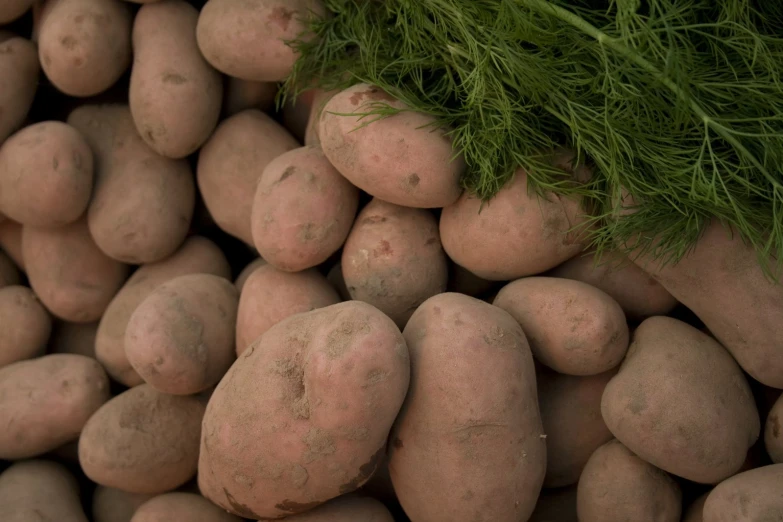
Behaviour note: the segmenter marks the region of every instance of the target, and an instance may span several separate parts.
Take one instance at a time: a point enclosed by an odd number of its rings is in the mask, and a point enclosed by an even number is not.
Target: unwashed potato
[[[96,335],[95,346],[96,357],[115,380],[127,386],[134,386],[142,383],[143,379],[137,374],[126,357],[124,345],[127,327],[131,316],[142,301],[158,286],[180,275],[203,273],[229,278],[231,274],[230,266],[224,255],[216,245],[208,239],[198,236],[190,236],[173,255],[161,261],[143,265],[132,275],[112,300],[101,318]]]
[[[773,463],[783,463],[783,395],[781,395],[771,409],[766,419],[764,435],[764,441],[766,450]]]
[[[607,371],[619,365],[626,353],[629,342],[629,331],[622,308],[610,296],[598,289],[582,282],[566,279],[543,277],[527,277],[512,282],[503,287],[494,300],[493,304],[507,311],[520,323],[530,343],[531,350],[538,361],[560,373],[579,376],[594,375]]]
[[[340,297],[324,276],[314,269],[293,273],[281,271],[268,264],[259,267],[248,276],[239,299],[236,327],[236,354],[240,355],[259,337],[273,326],[289,316],[310,311],[339,303]]]
[[[538,404],[533,360],[523,331],[508,313],[474,298],[454,293],[444,293],[426,300],[414,313],[403,332],[411,356],[411,385],[407,397],[390,435],[389,471],[400,503],[411,520],[433,522],[471,522],[479,520],[498,522],[518,522],[530,518],[540,493],[546,469],[547,450]]]
[[[223,105],[222,109],[226,116],[231,116],[248,109],[257,109],[265,112],[269,112],[273,110],[275,106],[275,100],[278,90],[278,84],[274,82],[259,82],[241,79],[228,76],[225,81]]]
[[[369,111],[372,104],[383,103],[397,109],[407,109],[405,105],[379,88],[366,84],[357,84],[331,97],[323,108],[318,125],[318,135],[322,149],[329,160],[351,183],[373,196],[393,204],[410,207],[431,208],[448,206],[456,202],[462,191],[458,181],[465,168],[464,160],[453,148],[451,140],[442,129],[426,127],[436,121],[430,115],[407,110],[386,118],[371,121],[358,115]]]
[[[238,291],[241,293],[243,289],[246,282],[252,273],[258,268],[266,264],[266,262],[262,257],[258,257],[246,265],[235,279],[235,285]]]
[[[92,512],[93,522],[130,522],[134,514],[138,507],[153,497],[153,495],[128,493],[119,489],[98,485],[93,493],[92,508]]]
[[[63,321],[55,321],[49,344],[49,353],[66,353],[82,355],[89,357],[96,358],[95,351],[95,340],[97,333],[99,322],[85,323],[74,323]]]
[[[0,148],[0,209],[5,216],[21,224],[39,227],[58,227],[75,221],[83,215],[87,208],[93,188],[93,153],[84,138],[75,128],[59,121],[45,121],[26,127],[9,138]]]
[[[282,270],[296,272],[317,266],[324,262],[342,246],[351,230],[359,202],[359,191],[334,169],[320,149],[313,147],[301,147],[285,153],[272,160],[264,170],[258,182],[253,203],[251,218],[251,228],[254,245],[261,256],[270,264]]]
[[[81,467],[88,478],[97,484],[117,488],[132,493],[158,494],[172,490],[184,484],[195,475],[198,459],[201,424],[205,406],[199,398],[192,396],[177,396],[158,392],[146,383],[132,388],[111,399],[95,412],[83,428],[79,441],[79,459]]]
[[[136,309],[129,320],[125,337],[125,353],[131,365],[145,381],[161,392],[179,395],[189,395],[201,392],[217,384],[235,360],[235,329],[239,294],[234,285],[225,278],[210,274],[190,274],[177,277],[155,288]]]
[[[280,518],[308,511],[331,499],[361,487],[375,472],[386,450],[387,436],[407,392],[409,379],[409,358],[404,338],[392,321],[378,310],[365,303],[352,301],[289,317],[271,328],[243,353],[216,388],[210,399],[204,419],[198,478],[199,487],[205,496],[230,512],[246,518]]]
[[[131,520],[133,522],[172,522],[176,521],[189,522],[244,522],[242,519],[225,511],[198,494],[183,492],[174,492],[157,496],[146,502],[137,509]]]
[[[92,322],[99,319],[128,276],[129,266],[109,257],[97,246],[89,232],[86,220],[81,220],[55,229],[24,227],[22,245],[26,271],[33,290],[51,313],[61,319],[74,322]]]
[[[260,110],[250,109],[239,113],[223,121],[199,153],[197,172],[198,187],[208,210],[217,225],[224,231],[250,245],[254,244],[251,229],[251,215],[256,186],[266,166],[278,156],[290,150],[300,147],[299,143],[278,123]]]
[[[577,492],[577,512],[579,522],[680,522],[682,494],[677,483],[664,472],[640,458],[616,440],[612,440],[596,450],[590,458],[579,480]]]
[[[75,478],[63,465],[51,461],[39,459],[14,463],[0,475],[0,519],[4,522],[46,522],[50,521],[65,522],[88,522],[79,498],[79,486]]]
[[[4,288],[8,286],[17,285],[21,284],[21,274],[12,259],[1,250],[0,251],[0,289]]]
[[[163,156],[174,158],[184,158],[199,149],[216,127],[220,113],[223,94],[223,77],[202,57],[197,45],[195,31],[199,16],[197,9],[183,0],[165,0],[143,6],[136,16],[133,28],[134,59],[129,88],[129,104],[138,133],[151,148]]]
[[[607,426],[616,438],[641,458],[670,473],[695,482],[710,484],[722,481],[740,470],[749,449],[759,437],[760,427],[759,416],[750,387],[740,368],[728,352],[712,338],[678,319],[656,316],[646,320],[636,329],[627,355],[616,376],[607,384],[602,399],[602,415]]]
[[[101,250],[114,259],[133,264],[154,262],[169,256],[182,244],[189,230],[195,206],[195,185],[191,170],[186,160],[174,160],[159,155],[144,142],[137,132],[128,105],[84,105],[71,112],[67,120],[86,137],[96,156],[95,186],[87,217],[91,234]]]
[[[50,315],[32,291],[24,286],[14,285],[0,288],[0,344],[0,368],[14,362],[30,359],[44,354],[52,328],[52,321]]]
[[[131,37],[132,13],[127,4],[119,0],[46,0],[42,9],[37,33],[39,58],[43,71],[51,83],[60,91],[70,96],[79,97],[94,96],[107,90],[115,84],[130,65],[132,50]]]
[[[783,513],[783,464],[773,464],[740,473],[720,483],[709,493],[703,508],[703,522],[774,522],[779,519]]]
[[[30,40],[5,33],[0,35],[0,145],[23,124],[32,105],[37,90],[40,67],[37,56],[36,46]]]
[[[36,0],[4,0],[2,4],[0,4],[0,25],[8,24],[24,15],[32,6]]]
[[[531,517],[527,522],[578,522],[577,515],[577,487],[569,487],[553,490],[544,491],[537,501],[535,509]]]
[[[385,506],[375,499],[348,494],[332,500],[316,508],[304,513],[285,518],[286,522],[394,522],[394,518]]]
[[[94,359],[80,355],[66,354],[54,354],[27,361],[22,361],[0,368],[0,459],[22,459],[41,455],[77,438],[88,419],[110,398],[109,379],[101,365]]]
[[[304,32],[313,13],[317,16],[325,15],[325,10],[320,0],[257,0],[251,3],[241,0],[209,0],[201,11],[196,32],[199,48],[206,59],[217,69],[228,75],[247,80],[266,82],[275,82],[283,80],[289,75],[298,56],[294,49],[286,45],[286,41],[309,38]]]
[[[22,249],[22,227],[20,224],[8,219],[0,222],[0,247],[9,258],[21,269],[25,271]]]
[[[703,513],[703,508],[709,493],[705,493],[692,502],[688,508],[683,516],[682,522],[704,522]]]
[[[446,256],[441,246],[436,219],[428,210],[398,206],[376,198],[366,205],[359,214],[344,246],[341,261],[342,273],[351,298],[372,304],[393,319],[401,329],[420,304],[430,297],[445,291],[448,279],[448,266]]]

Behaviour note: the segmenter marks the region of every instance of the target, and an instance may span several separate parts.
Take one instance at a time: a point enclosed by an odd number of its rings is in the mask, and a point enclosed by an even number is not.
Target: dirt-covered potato
[[[251,218],[253,202],[257,183],[267,165],[278,156],[301,146],[294,137],[272,118],[259,110],[251,109],[239,113],[221,122],[211,137],[200,151],[198,160],[197,175],[198,188],[211,217],[222,230],[252,246]]]
[[[143,6],[136,15],[133,27],[134,60],[130,79],[129,104],[137,130],[146,143],[159,154],[173,158],[183,158],[198,150],[209,137],[217,125],[223,97],[223,78],[200,54],[196,40],[196,28],[199,16],[197,9],[183,0],[165,0]]]
[[[172,522],[176,521],[189,522],[243,522],[243,519],[228,513],[200,495],[186,492],[173,492],[157,496],[146,502],[138,508],[132,518],[130,522]]]
[[[764,434],[764,441],[766,450],[773,463],[783,463],[783,395],[781,395],[774,404],[769,413],[766,419]]]
[[[129,266],[111,258],[101,251],[91,236],[87,223],[83,218],[73,223],[54,229],[37,228],[25,226],[23,230],[22,247],[26,270],[32,289],[51,313],[61,319],[74,322],[92,322],[99,319],[128,276]]]
[[[14,362],[30,359],[41,355],[45,352],[52,328],[52,318],[33,292],[28,287],[17,285],[0,288],[0,334],[0,368]]]
[[[79,441],[79,459],[81,467],[88,478],[97,484],[116,488],[133,493],[163,493],[181,486],[195,475],[198,458],[201,427],[205,404],[195,396],[177,396],[158,392],[146,383],[132,388],[111,399],[95,412],[83,428]]]
[[[89,228],[96,244],[109,256],[127,263],[138,264],[158,261],[172,254],[184,241],[189,229],[195,206],[195,185],[191,170],[186,160],[174,160],[159,155],[144,142],[137,132],[128,105],[84,105],[72,111],[67,120],[86,137],[96,156],[95,187],[88,211]]]
[[[0,474],[0,519],[4,522],[46,522],[50,521],[65,522],[88,522],[79,498],[79,484],[73,475],[61,464],[47,460],[40,459],[17,462]]]
[[[709,493],[703,508],[703,522],[773,522],[780,518],[783,513],[783,464],[773,464],[740,473],[720,483]]]
[[[7,24],[21,17],[31,8],[35,1],[36,0],[4,0],[2,4],[0,4],[0,25]]]
[[[19,285],[22,281],[20,272],[13,260],[0,249],[0,289],[4,288],[8,286]]]
[[[377,309],[365,303],[351,301],[292,316],[275,325],[246,350],[224,377],[211,396],[204,419],[198,478],[200,489],[205,496],[230,512],[246,518],[279,518],[307,511],[333,498],[356,490],[370,478],[386,450],[387,436],[407,392],[409,380],[409,358],[404,338],[392,321]]]
[[[29,40],[11,34],[7,39],[0,34],[0,144],[22,125],[32,105],[37,90],[40,67],[38,59],[36,46]]]
[[[130,522],[134,514],[138,507],[153,497],[153,495],[128,493],[119,489],[98,485],[93,494],[91,510],[94,522]]]
[[[258,257],[252,261],[245,266],[236,278],[234,283],[238,291],[241,293],[243,289],[246,282],[252,273],[258,268],[268,263],[261,257]]]
[[[259,337],[276,324],[290,316],[339,303],[341,298],[324,276],[315,269],[311,269],[295,273],[285,272],[267,264],[257,268],[248,277],[240,294],[236,325],[236,354],[240,355]]]
[[[597,449],[589,459],[579,480],[577,492],[577,510],[579,522],[631,521],[636,522],[680,522],[682,494],[677,483],[664,472],[640,458],[615,439]]]
[[[20,269],[25,270],[25,267],[22,252],[22,226],[19,224],[9,219],[0,222],[0,247],[3,251]]]
[[[452,205],[462,192],[458,179],[466,167],[464,161],[453,148],[451,140],[442,130],[429,127],[434,121],[434,117],[413,111],[405,110],[392,116],[372,121],[355,114],[365,114],[372,104],[383,103],[398,109],[406,109],[405,105],[377,87],[362,83],[351,87],[331,97],[321,111],[318,126],[320,145],[329,161],[353,184],[373,196],[397,205],[422,208],[434,208]]]
[[[285,522],[394,522],[394,518],[385,506],[377,500],[367,497],[362,497],[352,494],[348,494],[339,497],[311,510],[301,514],[285,518]]]
[[[534,363],[523,331],[507,312],[471,297],[453,293],[444,293],[428,299],[413,314],[403,332],[410,351],[411,377],[410,390],[390,435],[389,471],[400,503],[411,520],[433,522],[464,522],[482,520],[497,522],[519,522],[530,517],[540,493],[546,469],[547,450],[538,404]]]
[[[593,375],[607,371],[619,365],[626,353],[629,342],[629,332],[625,316],[619,304],[607,294],[592,286],[575,280],[545,277],[527,277],[512,282],[503,287],[494,300],[493,304],[507,311],[519,322],[529,341],[533,354],[538,361],[560,373],[579,376]]]
[[[635,330],[629,351],[616,376],[607,384],[602,399],[602,415],[607,426],[616,438],[641,458],[661,469],[689,480],[702,483],[718,483],[740,470],[749,449],[759,437],[760,427],[759,415],[748,383],[740,368],[728,352],[712,338],[693,327],[676,319],[657,316],[646,320]]]
[[[181,275],[203,273],[229,278],[231,271],[225,256],[213,242],[200,236],[191,236],[185,242],[173,255],[159,262],[142,265],[128,280],[111,302],[102,317],[96,335],[95,346],[96,356],[113,378],[126,386],[134,386],[144,382],[127,360],[124,346],[127,326],[131,316],[142,301],[157,287],[165,282]]]
[[[441,246],[436,219],[428,210],[397,206],[376,198],[366,205],[359,214],[346,242],[342,253],[341,264],[344,280],[352,298],[372,304],[393,319],[401,329],[418,306],[428,298],[445,291],[448,279],[448,266],[446,256]]]
[[[275,106],[275,100],[278,90],[278,84],[275,82],[257,82],[228,76],[225,80],[223,105],[222,109],[224,114],[229,117],[248,109],[256,109],[266,112],[272,111]]]
[[[10,137],[0,148],[0,211],[9,218],[21,224],[39,227],[55,227],[74,222],[82,216],[87,208],[93,188],[93,153],[83,136],[74,127],[58,121],[45,121],[28,126]]]
[[[578,522],[577,515],[577,487],[570,487],[544,491],[537,501],[535,509],[531,517],[527,522]]]
[[[264,170],[258,182],[253,203],[251,218],[251,227],[254,244],[260,255],[269,263],[280,269],[294,272],[317,266],[324,262],[342,246],[351,230],[359,202],[359,192],[328,161],[321,150],[315,147],[302,147],[287,152],[272,160]]]
[[[21,459],[41,455],[77,438],[86,422],[109,398],[109,379],[101,365],[94,359],[80,355],[66,354],[54,354],[27,361],[22,361],[0,368],[0,459]]]

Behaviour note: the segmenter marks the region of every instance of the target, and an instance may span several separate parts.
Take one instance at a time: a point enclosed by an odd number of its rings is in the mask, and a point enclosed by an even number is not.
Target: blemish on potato
[[[273,9],[269,17],[269,21],[276,24],[284,31],[288,29],[291,22],[295,13],[295,11],[288,9],[283,6],[278,6]]]
[[[278,183],[283,181],[292,175],[297,169],[296,167],[292,165],[286,168],[279,179],[278,178]]]
[[[390,244],[387,240],[381,240],[379,243],[379,247],[373,250],[373,256],[377,258],[382,255],[388,256],[393,254],[394,252]]]
[[[373,215],[375,216],[368,216],[362,220],[361,225],[367,224],[374,224],[383,223],[387,221],[387,218],[383,216],[377,215]]]
[[[368,480],[376,470],[385,453],[385,446],[376,451],[369,461],[360,467],[358,475],[353,479],[340,487],[339,490],[342,495],[354,491]]]
[[[404,448],[404,444],[402,440],[400,438],[396,437],[395,437],[392,443],[394,448],[396,449],[400,449]]]
[[[246,518],[257,519],[260,517],[256,514],[245,505],[238,502],[236,500],[224,487],[223,489],[224,493],[227,501],[231,507],[234,512],[240,516]]]
[[[407,177],[407,183],[409,187],[414,188],[419,185],[420,181],[420,177],[415,173],[413,173]]]
[[[163,75],[162,80],[165,83],[169,83],[175,85],[180,85],[186,83],[188,80],[183,76],[179,74],[170,72]]]
[[[635,414],[639,414],[645,410],[648,406],[645,393],[641,390],[637,390],[633,395],[628,405],[628,409]]]
[[[769,416],[769,421],[771,424],[773,437],[778,438],[780,434],[781,427],[779,418],[775,414]]]
[[[307,511],[316,507],[322,504],[322,501],[316,501],[312,502],[300,503],[290,500],[285,500],[281,503],[274,506],[277,509],[292,514]],[[259,518],[253,514],[253,517],[245,517],[248,518]]]
[[[63,37],[60,42],[62,46],[69,50],[73,50],[76,47],[77,43],[76,39],[72,36],[68,35],[68,36]]]

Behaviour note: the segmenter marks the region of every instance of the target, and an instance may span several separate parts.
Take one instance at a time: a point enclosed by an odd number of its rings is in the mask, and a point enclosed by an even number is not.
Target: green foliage
[[[468,167],[463,186],[485,200],[497,193],[520,166],[528,171],[532,189],[582,195],[593,217],[591,239],[598,251],[628,244],[665,262],[676,261],[694,244],[707,220],[714,217],[734,226],[764,259],[783,261],[783,12],[783,2],[773,0],[325,0],[333,16],[312,23],[316,38],[291,42],[302,54],[283,90],[288,97],[313,84],[329,90],[364,81],[379,86],[417,110],[436,116],[438,124],[450,128],[456,147],[464,154]],[[578,184],[547,164],[544,154],[560,146],[570,146],[595,172],[590,182]],[[371,112],[382,116],[394,111],[380,106]],[[622,201],[636,201],[633,209],[621,209]],[[632,198],[624,200],[623,187]]]

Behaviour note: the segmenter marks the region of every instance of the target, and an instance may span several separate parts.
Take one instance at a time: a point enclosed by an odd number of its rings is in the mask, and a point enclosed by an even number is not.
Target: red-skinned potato
[[[20,271],[12,259],[1,250],[0,251],[0,289],[14,285],[18,285],[22,282]]]
[[[128,493],[119,489],[98,485],[93,493],[92,508],[92,516],[94,522],[130,522],[137,508],[153,497],[153,495]]]
[[[22,248],[22,225],[9,219],[0,222],[0,247],[4,252],[21,270],[25,270]]]
[[[44,354],[52,328],[52,321],[50,315],[32,291],[24,286],[14,285],[0,288],[0,348],[0,368],[14,362],[33,358]]]
[[[60,522],[88,522],[80,502],[78,482],[65,466],[48,460],[39,459],[18,462],[13,464],[0,475],[0,520],[7,522],[55,521]]]
[[[348,494],[337,498],[307,512],[285,518],[285,522],[394,522],[394,518],[385,506],[380,502],[371,498]]]
[[[718,484],[709,494],[704,504],[703,511],[703,522],[772,522],[779,518],[783,512],[783,464],[773,464],[740,473]]]
[[[37,56],[36,46],[30,40],[5,33],[0,36],[0,145],[23,124],[32,105],[37,90],[40,67]]]
[[[248,109],[256,109],[266,112],[272,111],[275,107],[275,100],[278,90],[278,85],[274,82],[257,82],[228,76],[225,81],[223,105],[222,109],[225,115],[229,117]]]
[[[766,450],[773,463],[783,463],[783,395],[781,395],[774,404],[769,413],[766,419],[764,435],[764,441]]]
[[[23,16],[32,6],[36,0],[4,0],[3,4],[0,7],[0,25],[5,25]]]
[[[157,496],[146,502],[137,509],[130,522],[171,522],[175,521],[190,522],[244,522],[242,519],[225,511],[198,494],[186,492],[173,492]]]

